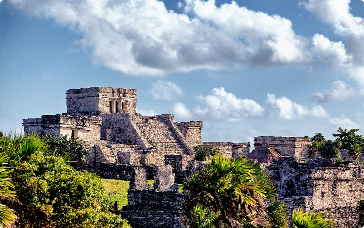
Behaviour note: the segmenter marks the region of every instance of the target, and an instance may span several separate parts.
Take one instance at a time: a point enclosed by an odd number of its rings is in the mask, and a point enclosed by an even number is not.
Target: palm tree
[[[1,199],[13,199],[15,195],[14,191],[12,190],[13,186],[9,177],[11,170],[4,166],[5,164],[8,159],[5,155],[1,154],[0,157],[0,195]],[[15,215],[13,210],[9,208],[2,204],[0,204],[0,227],[6,227],[11,225],[17,218],[17,216]]]
[[[302,208],[297,208],[299,209],[293,211],[292,218],[293,228],[331,228],[335,226],[335,223],[329,219],[325,218],[324,217],[326,213],[327,212],[320,212],[316,213],[310,212],[303,212]]]
[[[268,174],[262,171],[257,164],[250,162],[245,158],[240,158],[234,161],[219,154],[209,158],[205,167],[200,168],[200,170],[192,175],[184,184],[184,193],[185,199],[182,210],[186,219],[186,223],[191,227],[270,227],[270,221],[269,216],[266,210],[266,205],[265,201],[274,201],[277,195],[275,188],[271,182]],[[200,224],[207,221],[205,226]]]

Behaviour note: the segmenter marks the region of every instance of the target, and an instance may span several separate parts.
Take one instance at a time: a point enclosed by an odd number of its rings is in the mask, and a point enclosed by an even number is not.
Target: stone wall
[[[242,143],[222,142],[203,142],[203,144],[201,145],[205,146],[217,148],[224,154],[231,158],[233,158],[235,159],[242,156],[246,156],[249,154],[250,150],[250,143]]]
[[[344,167],[338,167],[334,160],[324,159],[297,159],[290,157],[282,157],[276,162],[271,164],[268,168],[271,176],[276,182],[280,198],[286,202],[291,212],[294,208],[301,207],[305,210],[314,211],[328,211],[328,216],[333,218],[338,227],[357,227],[357,218],[356,211],[357,201],[364,198],[364,167],[350,164]]]
[[[121,113],[125,112],[134,114],[136,113],[137,93],[135,89],[112,88],[110,87],[90,87],[92,88],[71,89],[67,91],[67,113],[70,115],[76,115],[80,116],[85,115],[95,115],[115,113]]]
[[[130,187],[128,191],[128,205],[123,207],[121,211],[116,211],[116,213],[121,215],[123,218],[128,220],[129,224],[133,227],[155,227],[178,228],[183,227],[182,217],[180,213],[180,209],[183,197],[178,191],[178,186],[173,183],[174,177],[171,166],[154,167],[155,180],[154,189],[151,189],[151,186],[147,184],[146,180],[147,176],[145,169],[142,167],[135,167],[132,173],[132,176],[130,180]]]
[[[40,118],[31,118],[23,120],[24,131],[26,134],[30,134],[34,133],[37,134],[41,133],[54,135],[58,136],[63,135],[67,135],[69,139],[72,137],[81,139],[81,140],[85,141],[88,147],[92,147],[96,141],[100,139],[100,133],[101,117],[93,116],[76,116],[62,115],[58,114],[56,115],[44,115]]]
[[[285,137],[265,136],[254,137],[254,148],[267,147],[265,148],[270,147],[276,150],[279,154],[283,156],[302,157],[309,157],[309,152],[311,144],[311,139],[307,137]]]

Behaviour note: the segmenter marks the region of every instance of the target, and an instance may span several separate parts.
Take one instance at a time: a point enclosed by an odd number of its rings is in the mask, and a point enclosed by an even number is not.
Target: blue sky
[[[174,113],[176,121],[202,120],[204,124],[202,137],[204,141],[215,141],[252,142],[254,136],[268,135],[283,136],[311,136],[316,132],[322,132],[327,138],[339,128],[364,128],[364,2],[360,0],[306,0],[294,1],[272,0],[207,1],[201,0],[168,1],[148,0],[82,0],[78,1],[64,0],[34,1],[20,0],[0,0],[0,131],[21,131],[22,119],[66,112],[65,91],[69,89],[100,86],[138,89],[138,112],[147,115]]]

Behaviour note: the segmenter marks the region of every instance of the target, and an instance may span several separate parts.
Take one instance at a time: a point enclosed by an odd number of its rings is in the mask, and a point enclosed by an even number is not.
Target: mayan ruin
[[[300,207],[310,211],[327,211],[329,216],[333,218],[338,227],[355,227],[357,219],[356,211],[356,202],[364,197],[364,174],[361,166],[349,164],[344,167],[340,167],[331,159],[321,159],[317,153],[310,155],[311,139],[307,137],[284,137],[262,136],[254,137],[254,150],[250,152],[250,143],[208,142],[201,142],[202,121],[178,122],[173,122],[173,114],[166,114],[151,116],[146,116],[136,113],[137,93],[135,89],[128,89],[104,87],[92,87],[94,88],[71,89],[67,91],[67,113],[52,115],[44,115],[40,118],[29,118],[23,120],[24,131],[28,134],[37,133],[51,134],[58,136],[62,135],[83,140],[91,151],[84,168],[103,177],[130,180],[130,187],[128,193],[129,205],[115,212],[128,220],[133,227],[182,227],[182,218],[179,211],[183,196],[178,191],[177,183],[182,183],[196,168],[193,151],[196,146],[207,146],[218,148],[224,155],[233,159],[243,156],[260,163],[269,173],[278,188],[279,196],[287,205],[290,212],[294,209]],[[153,188],[147,184],[147,179],[155,179]]]

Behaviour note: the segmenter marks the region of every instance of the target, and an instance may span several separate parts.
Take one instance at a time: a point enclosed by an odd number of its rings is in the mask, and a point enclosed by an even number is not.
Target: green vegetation
[[[358,203],[357,208],[358,218],[359,222],[358,220],[358,224],[360,227],[364,226],[364,198],[363,200],[359,200]]]
[[[277,227],[287,227],[287,214],[283,205],[270,207],[268,212],[264,202],[276,202],[277,193],[267,173],[260,169],[258,165],[248,161],[246,158],[240,158],[234,161],[226,158],[219,153],[208,160],[206,166],[195,173],[185,182],[183,187],[185,199],[182,209],[187,224],[192,227],[272,227],[274,222],[278,222]]]
[[[11,181],[10,180],[9,175],[10,175],[12,170],[11,170],[7,167],[5,162],[9,159],[3,154],[1,154],[0,157],[0,195],[3,199],[4,200],[13,200],[15,196],[15,192],[13,190],[13,185]],[[9,208],[3,204],[0,203],[0,227],[6,227],[11,225],[17,218],[13,210]]]
[[[341,158],[340,149],[342,144],[341,144],[340,140],[336,140],[334,141],[330,140],[326,140],[322,134],[321,133],[317,133],[311,138],[312,142],[312,147],[311,151],[314,150],[318,150],[323,158],[334,158],[339,159]]]
[[[325,218],[326,212],[320,212],[316,213],[310,212],[303,212],[302,208],[297,208],[299,209],[293,211],[292,218],[293,228],[331,228],[335,226],[335,224],[332,220]]]
[[[6,162],[14,169],[10,176],[16,194],[17,200],[8,205],[14,210],[18,216],[17,225],[21,227],[131,227],[121,217],[111,213],[113,202],[111,202],[109,197],[99,178],[95,174],[91,174],[85,171],[81,172],[77,171],[67,163],[63,157],[70,158],[77,158],[78,152],[71,149],[63,153],[53,148],[61,148],[67,145],[54,146],[51,150],[50,140],[43,136],[23,136],[11,135],[5,136],[1,133],[0,142],[0,151],[1,155],[6,157]],[[0,191],[2,199],[7,195]],[[82,148],[78,151],[85,151]],[[53,138],[53,142],[58,141]],[[68,140],[60,138],[60,140]],[[62,157],[54,155],[62,155]],[[66,144],[69,142],[62,142]]]
[[[362,153],[364,148],[364,137],[361,135],[356,134],[356,132],[360,130],[358,129],[353,129],[349,130],[340,128],[336,131],[339,133],[334,133],[333,136],[337,137],[337,141],[338,139],[342,144],[342,149],[347,149],[349,154],[352,156],[355,161],[357,161],[359,157]]]
[[[200,161],[205,161],[207,157],[212,156],[213,156],[220,153],[220,150],[217,148],[205,146],[197,146],[194,151],[195,155],[195,160]]]

